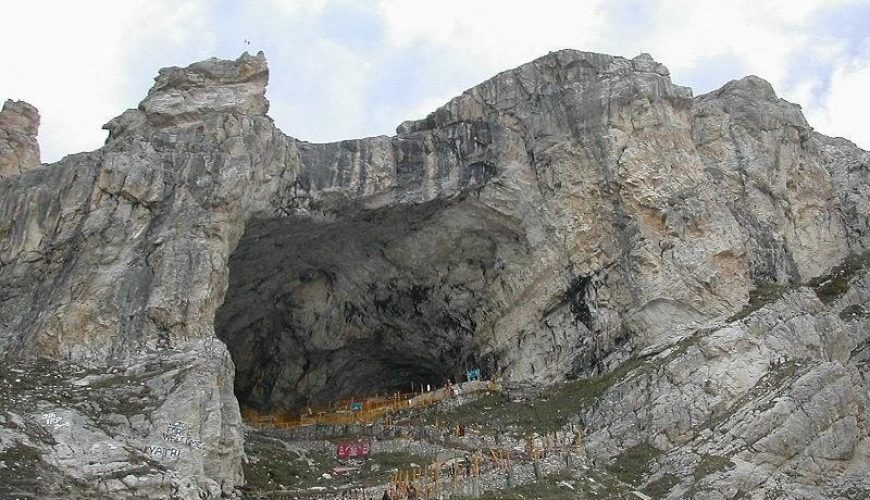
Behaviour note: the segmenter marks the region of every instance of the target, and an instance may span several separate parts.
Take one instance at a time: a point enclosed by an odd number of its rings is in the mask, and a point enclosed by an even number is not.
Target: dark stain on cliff
[[[591,280],[591,276],[581,276],[574,277],[563,296],[563,300],[569,303],[571,312],[576,320],[586,326],[589,330],[593,330],[591,314],[589,307],[586,301],[587,291]]]

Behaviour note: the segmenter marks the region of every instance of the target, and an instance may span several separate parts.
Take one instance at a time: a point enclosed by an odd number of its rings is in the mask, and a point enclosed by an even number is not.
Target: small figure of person
[[[388,489],[386,490],[385,490],[381,500],[392,500]]]

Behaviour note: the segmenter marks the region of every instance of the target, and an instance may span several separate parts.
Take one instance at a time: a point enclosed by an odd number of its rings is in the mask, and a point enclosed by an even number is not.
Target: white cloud
[[[756,0],[733,0],[726,2],[700,2],[696,0],[670,0],[659,2],[655,10],[656,26],[654,32],[642,42],[673,71],[675,79],[699,64],[721,57],[731,57],[739,61],[747,74],[755,74],[769,80],[779,91],[785,87],[790,66],[801,54],[822,49],[810,28],[818,10],[837,4],[849,3],[849,0],[795,0],[787,2],[760,2]],[[732,75],[736,78],[746,75]]]
[[[439,84],[436,95],[425,96],[405,106],[381,110],[379,115],[399,117],[394,125],[405,120],[422,118],[466,89],[497,73],[530,61],[551,51],[569,48],[588,50],[604,50],[603,41],[607,39],[607,18],[603,10],[607,0],[540,0],[531,4],[521,0],[481,0],[470,2],[463,0],[379,0],[378,10],[385,26],[389,51],[403,50],[433,53],[437,55],[430,72],[437,73]]]
[[[167,0],[142,0],[123,2],[104,0],[78,2],[30,0],[26,2],[10,2],[3,7],[4,29],[0,31],[0,44],[5,47],[18,47],[5,53],[0,82],[0,98],[24,99],[39,108],[42,119],[39,137],[43,160],[51,162],[68,153],[94,149],[102,145],[105,134],[99,127],[125,109],[130,57],[135,55],[137,41],[153,42],[160,37],[165,45],[177,48],[196,33],[188,28],[197,26],[190,22],[198,13],[190,7],[197,2],[171,2]]]
[[[448,102],[458,94],[445,94],[439,97],[427,98],[417,103],[413,107],[406,110],[405,120],[418,120],[426,118],[431,113]]]
[[[481,79],[559,48],[601,51],[631,57],[642,51],[648,52],[669,67],[676,83],[694,85],[697,92],[710,91],[731,79],[754,73],[770,81],[781,97],[803,104],[813,122],[819,119],[814,98],[827,76],[819,73],[796,79],[794,70],[805,58],[820,61],[842,61],[823,108],[829,117],[822,128],[860,134],[844,102],[856,97],[851,95],[863,82],[863,73],[856,69],[844,69],[844,48],[837,39],[819,39],[814,27],[820,11],[868,0],[793,0],[789,2],[667,0],[646,3],[642,13],[646,18],[638,19],[635,2],[539,0],[533,4],[513,0],[468,2],[460,0],[425,1],[381,0],[379,6],[392,46],[396,48],[435,47],[449,66]],[[426,114],[421,110],[435,101],[427,97],[408,109],[408,117]],[[703,78],[701,89],[693,80]],[[464,89],[450,89],[454,96]]]
[[[364,56],[346,47],[327,40],[315,40],[306,46],[305,51],[296,55],[294,71],[289,75],[283,75],[281,70],[275,70],[276,62],[271,63],[273,76],[267,96],[272,102],[270,114],[274,116],[277,122],[289,124],[289,128],[284,132],[302,139],[315,141],[348,139],[358,137],[362,131],[367,130],[367,94],[376,64]],[[282,79],[292,85],[295,73],[301,73],[309,82],[314,82],[302,96],[299,92],[294,92],[285,100],[278,85]]]
[[[736,64],[742,73],[727,75],[717,86],[728,80],[754,74],[770,81],[779,96],[803,106],[809,122],[824,133],[844,135],[866,148],[870,143],[870,132],[860,125],[861,116],[870,112],[870,102],[865,97],[870,86],[867,63],[850,62],[844,41],[832,36],[820,37],[816,24],[822,11],[859,3],[867,0],[795,0],[787,2],[759,2],[755,0],[733,0],[726,2],[700,2],[696,0],[670,0],[658,2],[655,12],[655,27],[649,36],[640,40],[649,51],[671,69],[673,81],[687,85],[686,76],[699,68],[709,71],[712,61],[727,61]],[[833,75],[825,74],[826,64],[835,69]],[[831,85],[825,90],[825,81],[831,76]],[[705,92],[716,87],[694,89]],[[812,67],[818,60],[826,63]],[[797,76],[796,71],[806,73]]]
[[[273,104],[271,115],[293,135],[319,141],[387,133],[402,120],[421,118],[465,89],[495,74],[560,48],[600,51],[631,57],[646,50],[671,69],[674,81],[706,92],[730,79],[754,73],[769,80],[781,96],[804,105],[811,124],[826,132],[847,136],[866,147],[870,141],[858,121],[866,115],[867,61],[852,61],[836,32],[821,40],[813,29],[821,11],[869,0],[794,0],[789,2],[665,0],[642,3],[619,0],[539,0],[533,3],[516,0],[379,0],[366,10],[351,0],[252,0],[243,4],[190,0],[95,0],[84,2],[33,0],[4,5],[4,30],[0,32],[0,43],[11,48],[0,70],[0,98],[24,99],[39,107],[43,120],[40,136],[44,162],[58,159],[62,154],[98,148],[105,137],[99,126],[141,100],[160,66],[183,65],[214,55],[235,57],[246,37],[255,41],[251,49],[266,48],[274,77],[267,93]],[[384,94],[404,92],[401,79],[383,77],[405,62],[421,65],[408,72],[413,92],[386,99]],[[823,61],[814,67],[800,65],[803,60]]]
[[[870,100],[867,95],[870,90],[870,58],[853,61],[846,66],[837,69],[832,76],[829,91],[819,106],[812,107],[806,111],[808,120],[817,130],[827,135],[844,137],[853,141],[864,149],[870,150],[870,129],[867,125],[867,118],[870,114]]]
[[[394,47],[407,47],[419,42],[433,44],[445,51],[443,59],[463,64],[506,69],[557,49],[590,47],[606,35],[606,18],[601,9],[607,3],[603,0],[541,0],[534,3],[516,0],[485,0],[470,2],[462,0],[417,1],[396,0],[380,0],[379,10],[385,21],[389,38]]]
[[[111,2],[80,3],[76,2],[16,2],[4,7],[4,15],[7,19],[0,34],[0,41],[4,47],[20,47],[6,55],[0,80],[0,97],[25,99],[39,108],[42,116],[40,136],[44,160],[55,160],[57,153],[91,149],[100,145],[104,135],[99,129],[113,111],[110,102],[118,97],[117,90],[110,83],[123,75],[123,67],[120,61],[124,28],[129,22],[130,12],[122,9],[106,9]],[[83,16],[100,19],[98,24],[75,22]]]
[[[264,2],[267,9],[271,6],[280,10],[285,15],[295,16],[300,15],[312,16],[321,13],[328,3],[328,0],[255,0]]]

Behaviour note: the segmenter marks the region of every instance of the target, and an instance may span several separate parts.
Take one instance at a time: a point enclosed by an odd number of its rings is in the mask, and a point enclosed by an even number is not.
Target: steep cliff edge
[[[8,410],[36,422],[42,415],[70,411],[70,426],[112,421],[116,426],[76,445],[59,430],[41,444],[28,441],[63,473],[114,491],[136,491],[120,477],[146,489],[169,483],[176,493],[230,489],[241,481],[240,417],[233,389],[242,404],[262,408],[290,408],[352,394],[393,389],[408,382],[439,383],[475,365],[511,384],[545,384],[607,373],[628,360],[661,352],[704,329],[723,325],[749,304],[752,291],[803,284],[868,251],[870,157],[851,143],[813,133],[797,106],[777,98],[769,84],[751,76],[699,97],[671,82],[666,68],[645,54],[633,59],[564,50],[507,71],[463,93],[425,119],[400,125],[396,135],[313,145],[286,137],[266,115],[268,70],[262,54],[162,70],[143,103],[105,125],[110,134],[105,147],[36,169],[28,154],[13,155],[0,186],[0,350],[7,358],[38,357],[96,372],[70,374],[69,383],[112,371],[155,390],[146,412],[81,408],[79,399]],[[623,439],[611,426],[622,417],[607,417],[600,455],[609,458],[647,438],[666,450],[676,442],[639,434]],[[97,442],[127,450],[117,469],[84,471],[80,460]],[[96,401],[118,387],[105,382],[90,396]],[[711,413],[701,412],[686,425],[701,426]],[[863,343],[859,321],[850,342]],[[795,315],[812,305],[795,299]],[[7,137],[17,132],[5,120],[0,123]]]

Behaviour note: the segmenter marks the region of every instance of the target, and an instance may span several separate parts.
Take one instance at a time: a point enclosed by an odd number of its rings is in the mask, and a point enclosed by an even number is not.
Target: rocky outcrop
[[[38,143],[36,138],[40,120],[38,112],[34,107],[23,101],[17,101],[7,100],[0,111],[0,179],[16,176],[40,165],[40,152]]]
[[[243,457],[241,424],[232,386],[232,362],[222,343],[202,339],[179,344],[173,351],[147,352],[117,361],[113,366],[90,368],[43,360],[36,362],[8,359],[0,371],[3,387],[0,394],[0,452],[0,497],[76,498],[218,498],[243,482],[241,463]]]
[[[766,297],[758,296],[740,318],[696,332],[661,353],[651,353],[608,382],[608,387],[579,415],[587,430],[587,447],[601,463],[630,463],[645,485],[665,485],[662,498],[764,498],[776,497],[809,499],[862,498],[870,491],[868,449],[868,382],[866,374],[870,306],[868,260],[864,258],[848,262],[832,274],[805,287],[771,289]]]
[[[778,99],[767,82],[751,76],[699,97],[671,82],[666,68],[645,54],[632,59],[567,50],[556,52],[497,76],[463,93],[423,120],[401,124],[396,135],[313,145],[283,135],[266,115],[268,70],[263,54],[162,70],[145,101],[105,125],[110,134],[105,147],[0,181],[0,351],[8,357],[43,357],[104,374],[121,373],[164,391],[136,415],[89,413],[74,398],[16,413],[18,420],[36,422],[33,411],[63,412],[71,426],[91,428],[104,417],[121,423],[84,441],[125,448],[117,469],[80,474],[81,449],[53,436],[73,458],[63,461],[55,444],[19,429],[2,440],[39,450],[60,474],[99,484],[126,474],[137,486],[158,478],[180,496],[228,490],[240,481],[239,408],[229,392],[235,363],[236,393],[243,404],[261,408],[292,408],[353,394],[391,390],[412,382],[439,384],[474,365],[510,384],[540,384],[605,374],[628,361],[656,354],[714,324],[724,328],[722,345],[765,334],[739,322],[723,326],[762,289],[800,285],[867,251],[869,155],[847,141],[814,134],[796,105]],[[609,437],[594,441],[603,460],[642,442],[665,452],[697,436],[719,400],[712,398],[664,434],[621,434],[628,417],[597,412],[585,418]],[[162,437],[167,425],[182,423],[187,461],[139,464],[134,458],[175,442]],[[806,324],[796,325],[793,335],[806,337],[807,349],[790,355],[804,358],[830,341]],[[719,398],[740,398],[764,371],[753,365]],[[654,403],[632,392],[606,396],[614,405],[642,405],[630,413],[650,412]],[[139,360],[178,360],[179,366],[128,372]],[[798,314],[821,313],[807,297],[784,303]],[[712,371],[712,358],[695,356],[682,365]],[[849,397],[832,402],[843,405],[837,418],[855,416]],[[657,378],[653,382],[667,395],[680,390]],[[839,356],[840,368],[854,375],[849,357]],[[749,449],[747,463],[761,456]],[[784,391],[798,390],[790,378]]]

